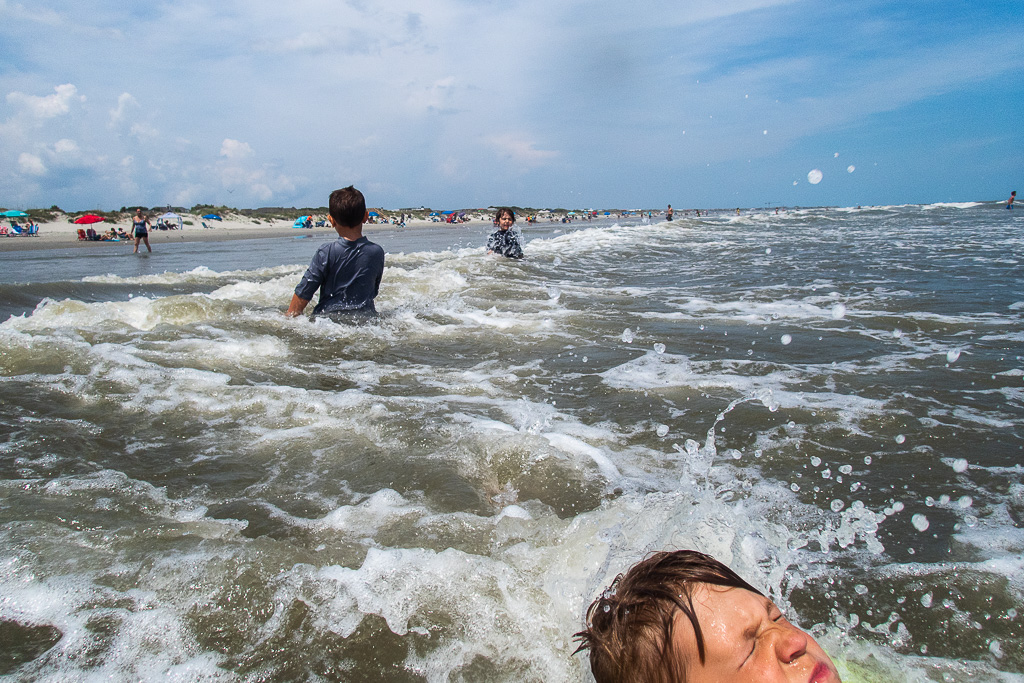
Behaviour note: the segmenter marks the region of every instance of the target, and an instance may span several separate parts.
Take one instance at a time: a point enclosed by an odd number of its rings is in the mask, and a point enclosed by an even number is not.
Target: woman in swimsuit
[[[147,226],[149,222],[148,218],[142,214],[142,208],[136,209],[136,214],[133,220],[133,232],[135,239],[135,245],[133,253],[138,253],[140,241],[144,242],[149,252],[153,252],[148,239],[148,231]]]

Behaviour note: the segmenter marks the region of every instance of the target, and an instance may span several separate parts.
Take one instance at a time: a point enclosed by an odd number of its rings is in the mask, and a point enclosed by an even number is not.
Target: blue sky
[[[508,204],[539,207],[745,207],[923,203],[1004,199],[1012,189],[1024,190],[1024,10],[1019,2],[770,0],[395,0],[189,1],[124,4],[122,0],[0,0],[0,207],[61,207],[70,210],[142,205],[321,206],[336,187],[355,183],[373,206],[454,208]],[[808,182],[813,169],[822,171],[819,184]]]

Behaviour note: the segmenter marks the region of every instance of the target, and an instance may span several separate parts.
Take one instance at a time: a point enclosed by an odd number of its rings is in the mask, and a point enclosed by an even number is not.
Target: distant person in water
[[[338,235],[338,239],[320,246],[295,290],[286,315],[292,317],[301,315],[315,292],[319,291],[319,300],[313,311],[314,316],[322,315],[337,320],[351,320],[376,315],[374,299],[378,294],[384,268],[385,252],[380,246],[369,241],[362,233],[363,224],[369,219],[364,197],[360,191],[351,186],[330,193],[328,220]]]
[[[670,203],[667,208],[666,215],[666,220],[668,221],[672,221],[673,219],[674,212]]]
[[[685,550],[655,553],[617,577],[606,591],[590,605],[586,617],[586,629],[575,636],[581,643],[576,652],[589,649],[591,671],[597,683],[702,683],[759,682],[840,683],[839,675],[830,658],[808,634],[789,623],[775,604],[722,563],[701,552]]]
[[[1006,208],[1012,210],[1015,199],[1016,193],[1016,191],[1012,191],[1009,200],[1008,200]]]
[[[502,207],[496,212],[495,222],[499,229],[490,235],[487,242],[487,254],[495,253],[510,258],[518,259],[523,257],[523,252],[516,233],[511,229],[515,222],[515,215],[512,209],[507,207]]]
[[[148,217],[144,216],[141,208],[137,208],[135,217],[133,219],[133,235],[135,239],[134,249],[133,253],[138,253],[140,241],[145,243],[149,253],[153,252],[148,239],[148,227],[150,224]]]

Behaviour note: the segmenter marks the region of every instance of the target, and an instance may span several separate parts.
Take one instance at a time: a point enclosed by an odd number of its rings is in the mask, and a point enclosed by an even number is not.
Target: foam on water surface
[[[19,680],[155,679],[188,680],[589,680],[585,657],[571,655],[586,606],[620,572],[654,549],[699,548],[730,564],[824,643],[847,680],[986,681],[1020,680],[1024,602],[1024,471],[1021,467],[1022,361],[1017,342],[1024,333],[1012,231],[981,204],[726,214],[654,224],[615,222],[524,229],[525,261],[495,260],[479,245],[418,249],[410,242],[390,247],[375,323],[353,326],[281,316],[309,253],[289,264],[210,269],[197,262],[177,272],[89,277],[0,324],[1,427],[0,616],[46,648],[53,628],[61,639],[15,669]]]

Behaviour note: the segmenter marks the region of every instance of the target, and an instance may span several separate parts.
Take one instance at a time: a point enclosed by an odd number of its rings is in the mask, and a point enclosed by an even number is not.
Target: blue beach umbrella
[[[379,216],[379,213],[375,211],[370,211],[368,216],[375,217]]]
[[[220,221],[222,220],[221,216],[214,214],[208,214],[203,216],[202,217],[202,218],[211,220],[215,220]]]
[[[29,215],[28,213],[22,211],[14,210],[9,210],[1,214],[5,217],[25,217]]]

